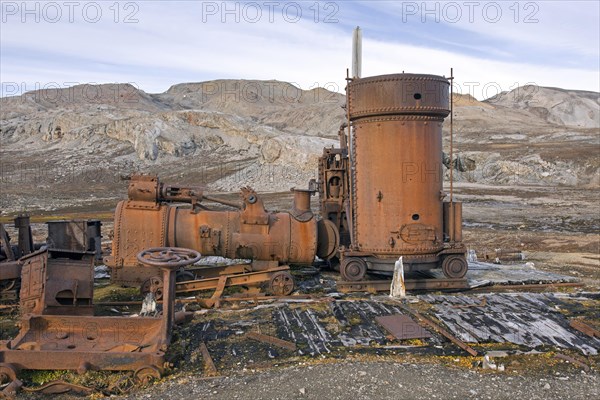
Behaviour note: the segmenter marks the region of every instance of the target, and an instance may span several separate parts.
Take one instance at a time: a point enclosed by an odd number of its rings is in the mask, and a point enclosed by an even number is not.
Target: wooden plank
[[[575,329],[587,335],[592,337],[596,337],[600,338],[600,331],[589,325],[582,320],[580,319],[574,319],[570,321],[570,326]]]
[[[203,342],[202,341],[199,348],[203,358],[205,370],[208,376],[213,376],[218,375],[218,372],[216,367],[211,356],[205,343]]]
[[[296,344],[291,342],[280,339],[275,337],[262,334],[255,332],[248,332],[247,337],[254,340],[273,345],[293,351],[297,350],[296,349]]]

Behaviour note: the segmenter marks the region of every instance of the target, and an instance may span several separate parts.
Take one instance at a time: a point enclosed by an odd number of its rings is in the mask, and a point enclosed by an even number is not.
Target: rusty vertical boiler
[[[461,203],[444,203],[442,157],[442,123],[449,114],[449,80],[443,76],[403,73],[350,79],[347,89],[347,104],[350,123],[350,133],[341,139],[342,146],[347,146],[349,163],[349,189],[347,215],[351,244],[340,252],[340,270],[346,280],[361,280],[367,271],[392,274],[395,261],[402,255],[406,272],[441,267],[448,278],[462,278],[466,272],[465,248],[461,241]]]

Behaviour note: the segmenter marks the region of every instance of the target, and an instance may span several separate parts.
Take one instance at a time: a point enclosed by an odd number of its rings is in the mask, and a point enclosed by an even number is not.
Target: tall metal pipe
[[[360,78],[362,70],[362,33],[361,28],[357,26],[353,32],[352,55],[352,78]]]

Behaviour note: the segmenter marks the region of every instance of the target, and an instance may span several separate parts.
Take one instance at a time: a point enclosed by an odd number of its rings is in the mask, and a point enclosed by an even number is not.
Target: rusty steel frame
[[[96,259],[101,259],[101,229],[102,223],[98,220],[60,220],[56,221],[50,221],[46,223],[48,232],[47,244],[49,249],[74,252],[89,252],[94,253]]]
[[[140,317],[134,318],[67,315],[38,315],[28,314],[23,316],[19,334],[13,340],[0,342],[0,373],[14,382],[11,392],[15,385],[19,386],[17,375],[21,369],[45,370],[49,369],[72,370],[82,373],[91,370],[135,371],[135,376],[140,380],[161,377],[165,366],[165,352],[171,340],[173,326],[175,319],[174,307],[175,295],[175,270],[184,265],[193,263],[200,258],[200,254],[193,250],[169,248],[157,253],[152,249],[138,254],[140,262],[160,268],[163,272],[163,281],[167,283],[164,288],[163,312],[161,317]]]
[[[266,270],[237,274],[225,274],[215,277],[191,281],[180,282],[176,283],[176,293],[179,294],[207,290],[217,289],[220,281],[224,280],[225,287],[240,286],[255,286],[269,281],[276,272],[289,272],[290,270],[289,266],[279,266],[281,267],[271,268]]]
[[[409,279],[405,280],[406,290],[411,291],[449,290],[467,290],[470,288],[466,279]],[[389,292],[392,280],[374,280],[372,281],[341,281],[337,282],[337,289],[344,293],[355,292],[368,292],[372,293],[379,292]]]
[[[288,265],[276,266],[278,263],[268,262],[255,262],[251,264],[237,264],[225,266],[198,266],[184,270],[204,278],[177,282],[174,289],[176,294],[185,294],[208,290],[214,290],[213,294],[208,298],[197,297],[194,301],[207,308],[219,307],[222,300],[222,296],[226,288],[238,286],[258,287],[268,282],[268,291],[274,296],[285,296],[291,294],[296,287]],[[147,279],[141,286],[142,295],[154,289],[158,294],[162,289],[162,281],[157,275]]]
[[[16,338],[0,345],[0,364],[10,364],[18,371],[22,369],[41,370],[53,369],[64,370],[75,370],[81,373],[91,370],[135,370],[147,366],[154,366],[162,370],[164,362],[164,350],[160,347],[165,343],[160,331],[161,319],[147,318],[100,317],[63,316],[43,316],[27,315],[23,317],[21,331]]]
[[[22,313],[37,315],[57,314],[80,315],[93,315],[93,277],[94,253],[86,253],[56,252],[45,249],[29,254],[19,260],[22,264],[20,298],[20,305]]]

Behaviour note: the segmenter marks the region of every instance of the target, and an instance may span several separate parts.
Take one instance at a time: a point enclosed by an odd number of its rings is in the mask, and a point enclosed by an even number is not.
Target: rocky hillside
[[[303,91],[288,83],[275,81],[219,80],[207,82],[178,84],[161,94],[148,94],[128,84],[87,85],[30,92],[20,96],[0,99],[0,145],[2,190],[0,204],[3,214],[26,209],[55,209],[77,204],[111,204],[124,193],[122,178],[135,171],[158,173],[167,180],[205,185],[212,191],[230,192],[248,184],[260,191],[276,192],[304,186],[316,174],[317,160],[323,147],[337,144],[337,132],[344,119],[345,96],[322,89]],[[570,186],[598,185],[600,169],[598,155],[600,120],[599,93],[526,86],[481,102],[467,96],[455,96],[456,179],[464,181],[491,184],[565,185]],[[448,120],[445,124],[445,147],[448,143]]]
[[[457,96],[455,111],[455,139],[458,144],[457,180],[489,184],[520,185],[571,186],[575,187],[596,186],[600,185],[600,161],[597,154],[600,149],[600,94],[596,92],[573,91],[542,87],[524,86],[480,102],[469,96]],[[448,132],[447,120],[444,132]],[[445,134],[446,144],[449,135]]]

